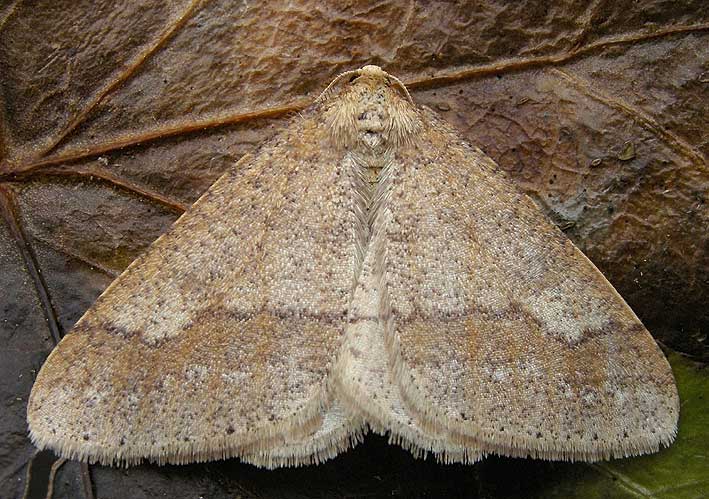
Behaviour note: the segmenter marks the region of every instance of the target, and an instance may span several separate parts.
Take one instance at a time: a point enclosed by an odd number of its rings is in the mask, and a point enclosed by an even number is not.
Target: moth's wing
[[[116,279],[50,355],[39,374],[29,400],[28,417],[31,438],[39,448],[50,448],[68,458],[111,463],[135,463],[145,457],[158,462],[181,463],[240,455],[244,447],[305,424],[318,416],[325,398],[326,377],[342,335],[357,263],[350,173],[329,146],[329,139],[314,110],[295,119],[283,133],[265,145],[255,157],[246,160],[219,179],[176,223]]]
[[[371,428],[377,433],[389,436],[389,441],[405,448],[418,458],[430,452],[440,461],[448,463],[457,462],[471,463],[479,460],[483,455],[472,440],[452,436],[444,428],[428,425],[424,428],[404,402],[399,387],[395,382],[392,360],[388,354],[384,336],[386,317],[382,316],[381,287],[381,259],[376,256],[381,254],[383,239],[379,233],[374,239],[364,260],[358,283],[353,295],[345,338],[334,369],[335,393],[352,413],[361,414]]]
[[[241,460],[261,467],[270,469],[285,466],[298,466],[319,463],[332,458],[344,451],[354,446],[362,440],[366,427],[362,418],[349,412],[339,401],[334,400],[321,416],[316,417],[316,426],[308,432],[279,435],[268,442],[259,442],[241,456]]]
[[[386,235],[385,275],[392,325],[387,332],[397,367],[397,378],[412,408],[421,419],[477,440],[482,450],[506,455],[589,461],[652,452],[674,440],[679,410],[678,395],[669,364],[647,330],[602,274],[561,232],[546,219],[528,197],[518,192],[497,170],[497,166],[478,149],[468,145],[428,110],[423,110],[424,132],[397,153],[390,170],[389,193],[382,224]]]

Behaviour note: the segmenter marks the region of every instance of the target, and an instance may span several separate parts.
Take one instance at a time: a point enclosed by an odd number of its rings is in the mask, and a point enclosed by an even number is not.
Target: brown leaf
[[[680,351],[709,360],[704,332],[709,324],[709,218],[706,156],[709,151],[709,101],[706,97],[709,22],[704,1],[659,1],[530,2],[250,2],[208,1],[136,2],[11,2],[0,8],[0,197],[4,224],[0,224],[0,341],[0,387],[5,418],[0,425],[0,489],[17,498],[23,491],[24,467],[34,451],[25,436],[25,404],[34,374],[53,345],[52,337],[65,333],[110,281],[155,238],[230,165],[275,132],[289,114],[305,106],[339,71],[377,63],[409,84],[415,99],[436,109],[504,167],[605,273],[658,339]],[[521,464],[468,467],[442,467],[417,460],[374,437],[367,444],[319,468],[263,472],[235,461],[183,467],[140,467],[127,472],[93,467],[94,486],[101,497],[167,494],[174,497],[385,495],[466,495],[487,475],[488,480]],[[81,488],[77,467],[69,464],[60,469],[55,497],[73,497]],[[547,464],[530,463],[523,476],[554,472]]]

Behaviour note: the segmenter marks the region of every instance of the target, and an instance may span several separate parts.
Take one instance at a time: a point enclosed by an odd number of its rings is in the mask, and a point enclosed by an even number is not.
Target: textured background
[[[506,169],[608,277],[666,349],[675,370],[683,402],[679,443],[657,455],[590,465],[492,458],[474,466],[444,466],[416,460],[381,437],[368,437],[363,445],[322,466],[267,472],[233,461],[178,467],[145,466],[124,470],[65,464],[55,479],[55,497],[391,497],[508,497],[519,493],[540,497],[698,497],[708,489],[709,389],[707,330],[709,323],[709,176],[705,159],[709,149],[709,12],[704,1],[417,2],[200,1],[134,2],[0,2],[0,379],[0,497],[43,497],[53,455],[35,452],[26,437],[25,405],[34,377],[44,358],[101,291],[228,167],[275,132],[288,116],[309,102],[338,72],[376,63],[408,84],[416,101],[432,106]]]

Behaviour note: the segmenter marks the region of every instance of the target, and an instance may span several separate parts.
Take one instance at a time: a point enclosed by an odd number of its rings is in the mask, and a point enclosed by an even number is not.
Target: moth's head
[[[337,145],[349,148],[363,148],[362,152],[375,151],[396,147],[410,138],[419,129],[418,111],[407,89],[399,79],[387,73],[378,66],[368,65],[360,69],[344,73],[336,78],[321,95],[317,101],[323,106],[333,139]]]

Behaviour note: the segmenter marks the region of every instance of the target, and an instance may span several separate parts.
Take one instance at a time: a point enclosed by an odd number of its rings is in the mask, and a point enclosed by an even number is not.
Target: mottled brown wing
[[[497,170],[496,165],[479,150],[468,145],[428,110],[423,112],[424,131],[398,152],[390,170],[390,187],[385,217],[386,247],[385,275],[392,325],[388,331],[393,356],[397,359],[397,378],[411,407],[421,420],[474,439],[485,452],[552,459],[594,460],[652,452],[674,440],[679,409],[677,392],[670,367],[652,337],[616,291],[586,257],[545,217],[528,197],[518,192]]]
[[[103,294],[50,355],[39,374],[29,400],[28,417],[31,438],[38,447],[52,449],[69,458],[108,463],[135,463],[144,458],[160,462],[179,463],[258,453],[260,443],[280,434],[293,435],[319,417],[325,398],[326,376],[343,331],[356,263],[350,174],[329,145],[326,131],[313,111],[295,119],[283,133],[222,177],[142,256],[134,262]]]

